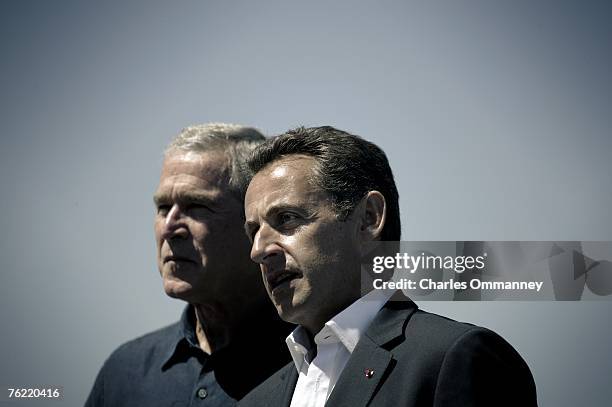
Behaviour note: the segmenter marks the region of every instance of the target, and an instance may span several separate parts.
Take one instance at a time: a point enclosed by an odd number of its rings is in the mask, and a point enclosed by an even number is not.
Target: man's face
[[[359,297],[360,293],[359,269],[360,265],[357,224],[351,215],[346,221],[339,221],[330,202],[329,195],[313,186],[309,180],[316,162],[312,157],[294,155],[274,162],[255,175],[248,188],[245,201],[246,231],[252,241],[251,259],[260,264],[265,286],[282,319],[317,330],[328,320]]]
[[[252,264],[248,258],[249,244],[244,235],[241,215],[242,203],[230,190],[228,184],[228,161],[223,153],[213,151],[201,153],[176,151],[168,154],[164,161],[159,185],[154,197],[157,210],[154,227],[156,236],[158,265],[166,294],[196,304],[239,300],[252,301],[251,297],[261,290],[261,283],[252,278]]]

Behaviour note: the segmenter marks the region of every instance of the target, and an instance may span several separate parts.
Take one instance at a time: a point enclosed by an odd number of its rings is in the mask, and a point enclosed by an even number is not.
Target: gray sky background
[[[110,1],[100,2],[9,0],[0,3],[0,189],[2,193],[0,260],[0,384],[5,386],[63,385],[66,398],[54,405],[81,406],[104,359],[121,343],[176,320],[183,304],[164,297],[155,264],[152,193],[157,184],[164,145],[185,125],[221,120],[254,125],[271,135],[298,125],[333,125],[376,142],[387,152],[400,189],[404,240],[612,240],[611,138],[612,120],[612,5],[605,1],[280,1]],[[542,406],[605,406],[612,397],[612,358],[610,346],[612,302],[423,303],[424,308],[497,330],[519,350],[533,370]]]

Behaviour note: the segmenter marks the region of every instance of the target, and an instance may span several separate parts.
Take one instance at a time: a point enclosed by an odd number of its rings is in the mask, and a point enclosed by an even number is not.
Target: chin
[[[304,321],[301,317],[304,311],[303,304],[279,304],[275,302],[275,306],[279,316],[283,321],[299,325]]]
[[[277,307],[277,311],[280,318],[282,320],[289,323],[299,325],[299,321],[297,321],[289,314],[283,311]]]
[[[188,298],[191,296],[192,288],[190,284],[180,281],[164,281],[164,290],[167,296],[174,298],[183,300],[188,302]]]

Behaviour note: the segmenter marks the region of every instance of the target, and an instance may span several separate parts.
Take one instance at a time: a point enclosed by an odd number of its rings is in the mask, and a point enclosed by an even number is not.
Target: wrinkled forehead
[[[178,184],[184,184],[201,187],[220,188],[224,189],[228,187],[231,179],[231,173],[228,165],[227,158],[223,153],[215,152],[177,152],[166,155],[163,162],[158,189],[170,186],[174,187]]]
[[[181,152],[166,155],[164,161],[158,186],[154,194],[154,201],[164,201],[184,198],[196,194],[200,196],[206,195],[210,199],[220,199],[232,193],[229,183],[230,177],[227,170],[225,155],[217,153]]]
[[[213,150],[209,151],[193,151],[171,150],[165,154],[162,166],[161,177],[181,173],[196,175],[202,175],[207,174],[216,175],[217,177],[228,176],[230,171],[230,161],[227,155],[222,151]]]

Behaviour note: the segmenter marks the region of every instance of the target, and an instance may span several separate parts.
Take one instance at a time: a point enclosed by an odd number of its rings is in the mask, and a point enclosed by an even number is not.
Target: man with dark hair
[[[299,325],[286,340],[293,361],[240,401],[241,406],[412,406],[531,406],[537,405],[534,381],[528,367],[515,350],[498,335],[484,328],[454,321],[422,311],[411,300],[389,301],[402,293],[385,290],[373,290],[361,296],[361,258],[376,240],[400,240],[398,195],[391,170],[384,152],[375,145],[351,134],[329,127],[294,129],[255,148],[248,163],[253,175],[245,196],[246,231],[252,243],[251,258],[260,264],[264,285],[281,318]]]
[[[267,164],[284,156],[300,154],[315,158],[317,165],[312,168],[312,180],[314,185],[328,194],[340,220],[345,220],[364,196],[370,191],[378,191],[387,199],[387,220],[381,236],[382,240],[396,241],[400,240],[401,228],[399,206],[399,196],[391,170],[384,152],[372,143],[329,126],[309,128],[300,127],[289,131],[284,135],[263,146],[253,155],[248,163],[250,170],[255,173],[264,168]]]
[[[279,320],[268,300],[254,265],[249,258],[249,243],[243,232],[243,196],[248,181],[243,163],[253,148],[265,140],[264,136],[254,128],[219,123],[188,127],[177,136],[166,150],[159,185],[154,196],[156,211],[154,226],[157,245],[157,259],[165,293],[188,303],[179,322],[124,344],[109,357],[99,374],[85,406],[232,406],[249,391],[289,360],[289,355],[282,351],[283,339],[289,331],[288,325]]]

